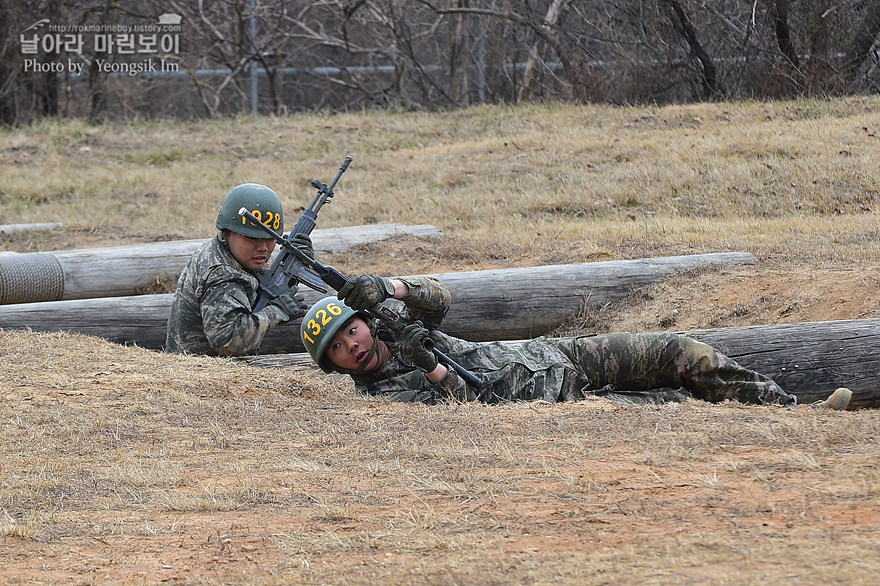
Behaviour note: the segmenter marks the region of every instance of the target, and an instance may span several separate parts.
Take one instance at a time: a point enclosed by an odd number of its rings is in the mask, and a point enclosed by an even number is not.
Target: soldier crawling
[[[450,291],[438,280],[430,277],[385,278],[368,274],[349,279],[339,290],[337,298],[329,297],[314,304],[302,321],[301,338],[312,359],[325,371],[350,374],[358,392],[407,402],[478,401],[488,403],[537,400],[552,402],[580,400],[588,396],[601,396],[623,403],[658,403],[696,398],[712,402],[730,400],[744,403],[795,406],[798,398],[785,392],[769,377],[748,369],[704,343],[673,333],[623,333],[555,339],[541,337],[518,344],[494,342],[474,343],[452,337],[437,330],[451,303]],[[390,298],[416,322],[396,334],[370,317],[364,310]],[[440,351],[482,380],[483,389],[468,386],[456,371],[438,359],[424,342],[429,336]],[[844,411],[853,393],[841,387],[817,406]]]
[[[219,233],[194,253],[179,278],[168,322],[165,350],[169,352],[214,355],[243,355],[256,353],[267,332],[279,324],[302,317],[308,308],[296,286],[271,300],[266,306],[257,311],[253,309],[259,297],[257,273],[268,262],[276,243],[258,226],[240,215],[239,210],[244,207],[277,232],[283,231],[283,214],[280,198],[273,190],[263,185],[249,183],[237,186],[225,198],[215,223]],[[314,257],[310,236],[299,234],[291,237],[291,242],[306,255]]]

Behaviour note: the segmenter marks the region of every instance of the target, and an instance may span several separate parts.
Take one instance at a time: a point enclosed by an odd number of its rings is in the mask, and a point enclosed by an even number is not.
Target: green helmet
[[[335,297],[327,297],[314,304],[302,319],[300,333],[302,342],[314,362],[326,372],[332,372],[332,368],[324,361],[324,353],[331,340],[350,318],[360,313],[344,304]]]
[[[226,197],[220,209],[216,222],[218,230],[228,229],[234,232],[253,238],[269,238],[268,233],[246,218],[239,214],[239,210],[244,207],[277,233],[282,234],[284,225],[282,208],[280,198],[273,190],[261,184],[247,183],[235,187]]]

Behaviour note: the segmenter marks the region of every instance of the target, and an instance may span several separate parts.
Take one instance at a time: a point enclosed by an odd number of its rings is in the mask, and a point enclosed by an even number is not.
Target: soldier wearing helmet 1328
[[[276,243],[258,226],[238,213],[243,206],[277,233],[283,233],[284,219],[280,199],[273,190],[263,185],[248,183],[237,186],[226,197],[220,209],[216,222],[219,233],[194,253],[179,278],[168,322],[165,349],[170,352],[212,355],[244,355],[256,353],[267,332],[279,324],[302,317],[307,308],[296,287],[274,299],[260,311],[252,311],[258,297],[258,281],[255,275],[268,263]],[[313,256],[311,241],[307,235],[295,235],[291,241],[306,254]]]
[[[601,396],[624,403],[657,403],[695,398],[713,402],[728,400],[756,404],[797,405],[796,397],[783,391],[771,378],[746,368],[704,343],[674,333],[622,333],[554,339],[541,337],[514,345],[497,342],[474,343],[449,336],[437,329],[449,309],[451,297],[443,283],[433,277],[410,277],[388,278],[364,275],[350,279],[339,291],[337,297],[328,297],[314,304],[301,322],[301,339],[312,358],[323,370],[350,374],[358,392],[400,401],[435,403],[448,400],[494,402],[541,400],[552,402],[578,400],[590,396]],[[417,321],[395,334],[362,311],[382,301],[393,304],[395,310]],[[428,335],[444,354],[477,376],[486,386],[478,391],[468,385],[453,369],[439,361],[423,344]],[[819,406],[832,409],[845,409],[852,392],[841,388]]]

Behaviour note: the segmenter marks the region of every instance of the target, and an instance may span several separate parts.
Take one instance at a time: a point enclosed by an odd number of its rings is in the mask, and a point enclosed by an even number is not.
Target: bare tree
[[[540,25],[545,35],[553,36],[553,30],[564,10],[567,0],[553,0],[548,8],[543,23]],[[538,58],[539,50],[538,43],[533,44],[524,70],[523,77],[520,89],[517,95],[517,101],[521,101],[531,85],[534,66]]]
[[[60,80],[55,65],[59,59],[57,54],[40,50],[36,44],[34,54],[24,55],[21,39],[35,38],[45,27],[45,23],[57,18],[62,11],[56,3],[11,3],[3,2],[0,6],[0,29],[3,33],[0,45],[0,121],[7,124],[22,123],[32,116],[40,117],[57,115],[59,110]],[[25,69],[25,59],[29,60],[31,67]]]
[[[382,108],[455,108],[477,103],[549,98],[620,103],[662,103],[724,98],[826,95],[880,89],[880,63],[874,45],[880,29],[880,4],[870,0],[474,0],[132,0],[35,0],[0,4],[0,121],[14,125],[40,116],[79,115],[99,120],[112,116],[160,115],[219,116],[252,110],[282,114],[292,110]],[[57,23],[123,25],[151,22],[167,11],[182,16],[182,48],[174,57],[185,76],[165,73],[132,77],[110,73],[96,59],[120,65],[139,57],[96,53],[92,47],[73,57],[87,63],[86,75],[24,72],[20,39],[23,31],[42,17]],[[33,58],[45,63],[62,57],[47,51]]]
[[[800,61],[792,40],[788,18],[789,12],[789,0],[775,0],[772,5],[773,12],[774,28],[778,45],[781,52],[791,65],[796,69],[800,69]]]
[[[18,6],[11,3],[4,2],[0,4],[0,124],[13,125],[19,122],[18,86],[21,63],[17,51],[19,46],[14,42],[23,29],[20,24],[24,21],[21,14],[14,9]]]
[[[855,32],[844,48],[845,56],[845,70],[847,79],[850,83],[854,83],[857,77],[871,55],[871,50],[875,43],[880,32],[880,3],[869,1],[858,2],[861,20],[855,23]]]
[[[716,68],[712,57],[708,54],[700,40],[696,28],[692,22],[689,14],[677,0],[662,0],[671,10],[673,14],[673,23],[675,28],[688,45],[696,58],[699,62],[702,70],[702,85],[704,89],[704,98],[713,98],[721,95],[721,87],[716,74]]]
[[[193,49],[184,65],[195,83],[207,116],[213,117],[221,110],[224,90],[229,88],[239,100],[239,107],[243,109],[247,107],[248,96],[243,73],[256,54],[253,39],[249,38],[247,20],[250,8],[247,0],[221,0],[207,4],[203,2],[184,2],[176,0],[169,0],[169,4],[183,17],[183,22],[190,33],[190,42]],[[222,64],[228,71],[221,75],[218,83],[211,83],[195,74],[197,70],[206,68],[209,64]]]

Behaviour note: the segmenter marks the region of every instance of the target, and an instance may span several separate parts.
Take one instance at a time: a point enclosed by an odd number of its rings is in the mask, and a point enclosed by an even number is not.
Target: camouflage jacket
[[[231,254],[222,233],[203,245],[193,254],[179,278],[168,322],[165,350],[169,352],[214,355],[243,355],[256,353],[266,333],[278,324],[288,319],[287,314],[278,307],[270,304],[258,312],[251,312],[258,297],[258,282],[255,276],[246,270]]]
[[[451,367],[446,377],[438,383],[432,383],[423,372],[401,356],[394,334],[377,322],[378,335],[389,347],[392,357],[378,369],[363,375],[352,376],[358,392],[400,401],[435,403],[451,399],[462,401],[477,400],[492,403],[503,401],[545,399],[553,402],[567,399],[585,381],[577,381],[578,376],[572,363],[553,341],[541,337],[515,346],[498,342],[474,343],[449,336],[437,330],[449,307],[450,297],[448,290],[440,281],[429,277],[398,277],[410,287],[408,295],[394,308],[422,321],[430,331],[438,349],[484,381],[487,387],[477,395]]]
[[[379,327],[378,334],[391,350],[392,357],[374,372],[352,377],[359,392],[397,400],[435,403],[449,399],[491,403],[542,399],[551,402],[577,400],[589,395],[600,396],[622,403],[659,403],[684,400],[691,397],[714,402],[730,400],[756,404],[796,404],[795,397],[785,392],[769,377],[748,369],[706,344],[671,332],[645,333],[616,333],[565,338],[538,338],[518,343],[485,342],[475,343],[452,337],[436,330],[448,310],[451,296],[441,282],[429,278],[405,278],[411,292],[402,301],[403,309],[425,324],[439,350],[483,381],[486,387],[480,391],[468,386],[452,368],[444,379],[434,385],[420,369],[403,359],[392,333]]]

